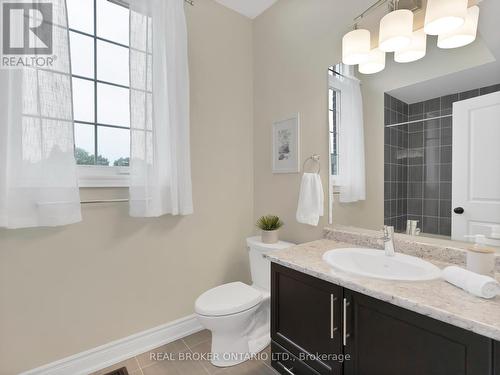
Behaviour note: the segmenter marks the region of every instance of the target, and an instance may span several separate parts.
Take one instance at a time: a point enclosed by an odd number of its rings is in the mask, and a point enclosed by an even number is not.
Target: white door
[[[454,103],[453,108],[452,208],[452,239],[465,241],[464,234],[490,234],[492,225],[500,225],[500,92],[497,92]]]

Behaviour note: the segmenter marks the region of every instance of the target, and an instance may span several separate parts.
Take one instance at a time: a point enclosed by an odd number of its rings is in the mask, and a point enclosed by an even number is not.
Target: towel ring
[[[306,159],[305,160],[303,164],[303,170],[305,173],[305,168],[306,164],[309,160],[317,162],[318,169],[316,173],[319,174],[321,170],[320,155],[316,154],[314,154],[312,155]]]

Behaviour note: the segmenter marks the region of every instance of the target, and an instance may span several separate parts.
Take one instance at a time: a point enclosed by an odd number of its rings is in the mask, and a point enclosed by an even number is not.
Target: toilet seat
[[[221,285],[207,291],[200,296],[198,298],[195,303],[195,309],[196,313],[206,316],[222,316],[234,314],[247,310],[255,306],[261,302],[263,297],[261,292],[250,286],[241,282],[234,282]]]

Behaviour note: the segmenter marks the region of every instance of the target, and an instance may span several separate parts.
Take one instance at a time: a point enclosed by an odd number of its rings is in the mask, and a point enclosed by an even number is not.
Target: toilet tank
[[[270,292],[270,261],[264,258],[263,254],[292,246],[296,244],[283,241],[273,244],[266,244],[262,242],[260,236],[247,238],[247,245],[249,252],[250,265],[252,282],[253,285]]]

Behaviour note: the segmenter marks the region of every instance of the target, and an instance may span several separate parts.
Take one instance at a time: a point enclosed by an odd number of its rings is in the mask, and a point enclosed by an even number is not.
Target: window
[[[333,177],[338,175],[338,129],[339,111],[337,106],[337,102],[340,98],[340,91],[333,88],[329,88],[329,126],[330,148],[330,166],[331,164],[330,173]]]
[[[129,67],[129,9],[106,0],[67,0],[71,52],[75,145],[75,155],[80,175],[80,186],[126,186],[130,153]]]
[[[330,67],[328,72],[329,86],[328,93],[329,137],[330,169],[330,177],[332,185],[338,185],[339,155],[339,135],[341,91],[335,83],[335,81],[342,68],[342,64],[338,64],[335,66]]]

